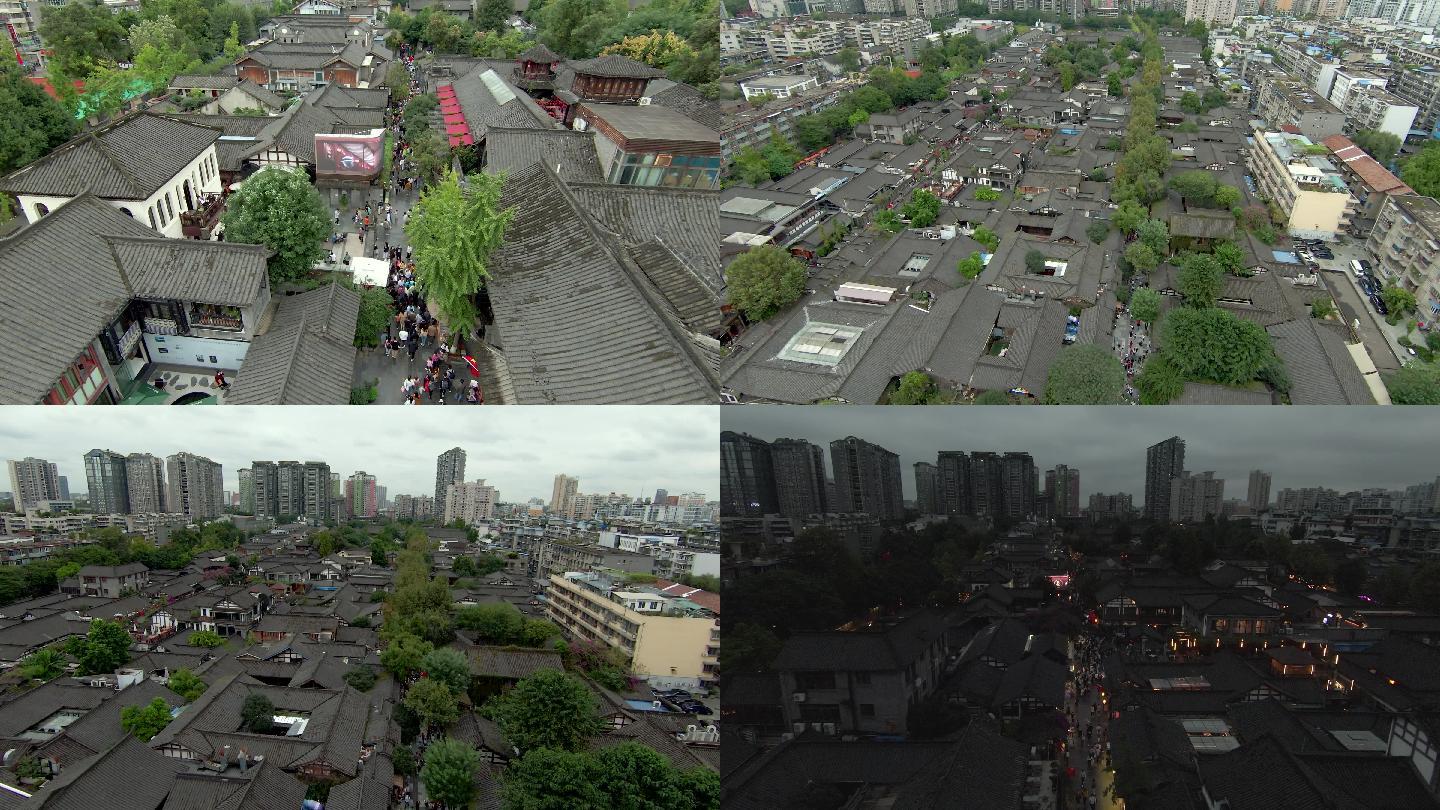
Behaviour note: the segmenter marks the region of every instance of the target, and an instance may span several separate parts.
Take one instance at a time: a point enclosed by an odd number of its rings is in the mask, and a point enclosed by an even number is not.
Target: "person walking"
[[[221,390],[227,390],[232,385],[227,381],[223,370],[218,370],[214,376],[214,382],[216,387]]]

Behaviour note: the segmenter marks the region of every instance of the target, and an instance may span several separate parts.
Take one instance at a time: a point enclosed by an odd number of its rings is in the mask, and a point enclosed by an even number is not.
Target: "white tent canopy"
[[[385,260],[363,257],[351,257],[350,266],[354,282],[358,284],[384,287],[388,281],[388,264]]]

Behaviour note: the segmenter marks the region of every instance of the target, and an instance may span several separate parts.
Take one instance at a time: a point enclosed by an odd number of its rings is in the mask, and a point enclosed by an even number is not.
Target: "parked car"
[[[1383,316],[1388,314],[1388,309],[1380,296],[1376,294],[1371,294],[1369,297],[1372,304],[1378,313]]]
[[[708,715],[713,714],[713,710],[698,701],[692,701],[681,704],[681,708],[686,712],[699,715]]]

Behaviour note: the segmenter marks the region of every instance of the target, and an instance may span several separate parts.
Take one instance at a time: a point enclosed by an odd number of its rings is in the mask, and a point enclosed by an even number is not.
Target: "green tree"
[[[58,676],[64,672],[65,658],[63,654],[54,649],[45,648],[33,653],[20,661],[20,671],[26,678],[37,679],[47,681]]]
[[[121,727],[142,742],[147,742],[166,727],[171,720],[170,707],[163,699],[157,697],[145,706],[126,706],[121,709]]]
[[[1135,387],[1139,391],[1141,404],[1150,405],[1158,405],[1167,404],[1183,393],[1185,379],[1179,370],[1161,352],[1146,361],[1140,374],[1136,376]]]
[[[849,73],[857,72],[860,68],[860,56],[859,52],[855,47],[847,47],[843,48],[833,56],[834,62]]]
[[[924,189],[918,189],[912,195],[910,200],[904,207],[902,212],[910,221],[911,226],[919,228],[927,227],[935,222],[938,217],[940,206],[940,199],[933,193]]]
[[[754,321],[764,320],[799,299],[803,292],[806,280],[805,266],[783,249],[774,245],[764,245],[752,249],[733,260],[725,271],[728,302],[742,311],[747,319]]]
[[[1374,130],[1363,130],[1356,133],[1352,138],[1353,142],[1382,165],[1388,166],[1398,153],[1402,144],[1400,139],[1392,134]]]
[[[502,787],[503,806],[509,810],[559,810],[563,808],[610,807],[609,798],[600,792],[595,777],[595,770],[592,758],[587,754],[541,747],[529,750],[524,755],[508,764]]]
[[[473,632],[478,641],[493,644],[512,644],[521,631],[525,617],[510,603],[499,602],[465,606],[457,612],[456,626]]]
[[[192,633],[188,639],[188,645],[206,648],[214,648],[220,646],[225,643],[224,638],[214,631],[206,630],[200,630]]]
[[[473,747],[464,741],[447,737],[433,742],[426,748],[424,764],[420,775],[428,795],[448,807],[464,808],[469,806],[475,792],[475,776],[480,764],[480,755]]]
[[[133,639],[118,622],[93,619],[81,651],[77,656],[82,674],[97,674],[110,673],[121,667],[130,660],[129,648]]]
[[[408,72],[401,60],[396,60],[387,67],[385,74],[385,81],[390,101],[396,105],[403,104],[410,95],[410,81]],[[494,0],[485,0],[490,3]]]
[[[458,695],[468,692],[471,680],[471,675],[468,658],[458,650],[449,647],[435,649],[423,657],[421,667],[427,677],[445,685],[453,694]]]
[[[1212,198],[1215,206],[1222,209],[1229,210],[1233,208],[1239,204],[1242,198],[1242,194],[1237,187],[1227,184],[1217,184]]]
[[[974,191],[974,198],[978,201],[992,202],[1000,200],[1002,196],[1000,192],[987,186],[977,186]]]
[[[538,15],[537,24],[540,40],[561,55],[574,59],[589,58],[597,55],[607,30],[624,18],[628,6],[621,0],[550,0],[542,6]]]
[[[193,701],[205,692],[207,686],[202,680],[187,668],[180,668],[170,675],[168,685],[169,689],[182,697],[187,703]]]
[[[972,252],[968,257],[960,261],[957,268],[958,272],[966,279],[974,279],[984,270],[985,266],[983,259],[980,253],[976,252]]]
[[[360,290],[361,300],[353,344],[362,348],[378,346],[380,333],[388,327],[393,304],[389,294],[382,286]]]
[[[1177,276],[1177,286],[1187,305],[1193,307],[1213,307],[1224,287],[1223,272],[1219,263],[1215,258],[1207,254],[1191,254],[1184,262]]]
[[[39,33],[51,55],[52,77],[56,71],[74,79],[86,79],[97,64],[123,61],[131,54],[127,42],[127,32],[121,24],[119,17],[98,0],[75,0],[62,6],[41,6]]]
[[[1255,379],[1262,369],[1274,361],[1274,353],[1264,328],[1253,322],[1240,319],[1224,309],[1212,308],[1185,308],[1172,309],[1161,322],[1160,346],[1165,356],[1185,378],[1234,385],[1245,384]]]
[[[559,638],[561,634],[560,628],[549,621],[538,619],[527,619],[520,631],[519,636],[515,643],[529,647],[545,647],[550,640]]]
[[[721,672],[734,673],[766,670],[780,651],[781,641],[771,629],[753,624],[745,623],[734,626],[727,634],[719,652]]]
[[[1165,222],[1157,219],[1148,219],[1137,228],[1137,239],[1151,250],[1157,258],[1165,258],[1169,252],[1169,235],[1168,228]]]
[[[433,644],[414,635],[404,634],[392,639],[386,649],[381,654],[381,665],[397,678],[404,678],[421,668],[424,657],[434,649]]]
[[[993,253],[998,248],[1000,240],[998,235],[984,224],[976,227],[971,237],[974,241],[986,247],[988,253]]]
[[[1328,318],[1334,315],[1338,312],[1332,298],[1322,296],[1312,300],[1310,303],[1310,313],[1313,318]]]
[[[1132,315],[1136,320],[1148,323],[1155,323],[1159,317],[1161,298],[1157,291],[1148,287],[1140,287],[1135,290],[1129,303],[1129,309]]]
[[[929,375],[921,371],[913,371],[903,375],[896,391],[889,396],[889,405],[922,405],[929,404],[936,391],[935,383]]]
[[[541,670],[517,683],[513,689],[491,699],[486,708],[508,740],[524,753],[541,747],[565,750],[579,750],[594,735],[600,732],[604,725],[598,714],[596,699],[584,682],[569,674],[554,670]]]
[[[1236,243],[1229,241],[1223,241],[1215,244],[1212,251],[1215,259],[1224,271],[1233,274],[1240,274],[1244,269],[1244,252]]]
[[[1440,405],[1440,367],[1432,364],[1412,362],[1392,372],[1381,375],[1393,404],[1399,405]]]
[[[737,154],[732,168],[735,176],[741,183],[747,186],[758,186],[771,180],[771,168],[770,163],[763,152],[755,146],[747,146]]]
[[[1402,180],[1420,196],[1440,197],[1440,141],[1429,140],[1418,154],[1412,156],[1402,162],[1400,172]]]
[[[1188,201],[1194,201],[1202,205],[1209,205],[1214,201],[1217,188],[1217,183],[1213,174],[1205,169],[1197,169],[1179,173],[1169,183],[1170,188]]]
[[[1125,259],[1133,267],[1142,271],[1149,271],[1158,266],[1159,260],[1155,253],[1144,243],[1137,240],[1129,245],[1123,254]]]
[[[1107,78],[1107,92],[1109,96],[1118,98],[1124,96],[1124,90],[1123,81],[1118,74],[1111,73]]]
[[[1112,222],[1119,230],[1128,235],[1133,234],[1137,231],[1141,224],[1148,220],[1148,209],[1133,199],[1127,199],[1119,204],[1112,218]]]
[[[1,37],[0,60],[6,60],[6,67],[0,69],[0,174],[7,174],[33,161],[71,138],[77,130],[77,121],[36,84],[28,80],[16,67],[14,52],[7,38]]]
[[[1027,272],[1033,274],[1039,274],[1043,272],[1046,266],[1046,256],[1039,250],[1032,249],[1027,252],[1025,256],[1025,264]]]
[[[347,685],[361,692],[367,692],[373,687],[377,680],[376,674],[370,667],[363,665],[354,665],[342,676]]]
[[[443,683],[430,677],[424,677],[414,684],[407,690],[404,702],[406,706],[417,714],[423,722],[431,726],[445,728],[457,721],[459,717],[458,695]]]
[[[904,224],[899,215],[893,210],[889,209],[885,209],[878,212],[874,219],[874,224],[881,230],[888,233],[897,233],[905,228]]]
[[[1099,244],[1105,240],[1109,233],[1109,225],[1106,221],[1097,219],[1090,222],[1086,229],[1086,235],[1092,243]]]
[[[292,172],[270,167],[250,176],[239,190],[230,196],[222,219],[226,241],[250,244],[263,244],[273,251],[269,264],[270,282],[274,286],[304,277],[324,254],[321,243],[331,232],[331,223],[320,196],[304,172]]]
[[[1415,295],[1409,291],[1392,284],[1382,289],[1381,296],[1393,318],[1397,315],[1403,316],[1416,310],[1417,302]]]
[[[477,575],[477,566],[473,557],[465,556],[459,556],[454,559],[451,566],[451,572],[458,577],[473,577]]]
[[[474,22],[477,29],[481,31],[498,31],[502,30],[513,11],[512,3],[507,0],[479,0],[476,9]]]
[[[452,333],[469,334],[477,315],[475,297],[489,277],[487,265],[491,251],[500,245],[513,210],[499,208],[503,177],[487,174],[469,174],[462,190],[459,175],[449,170],[439,183],[428,188],[415,205],[405,230],[413,247],[417,282]]]
[[[1353,597],[1361,593],[1369,576],[1369,570],[1364,560],[1354,557],[1348,557],[1335,566],[1333,577],[1336,587],[1342,594]]]
[[[275,708],[271,700],[261,692],[250,692],[243,701],[241,714],[242,728],[257,733],[268,732],[274,725]]]
[[[1119,404],[1125,383],[1125,371],[1118,358],[1101,347],[1093,345],[1075,345],[1063,349],[1050,368],[1045,391],[1045,403],[1050,404],[1097,405]]]

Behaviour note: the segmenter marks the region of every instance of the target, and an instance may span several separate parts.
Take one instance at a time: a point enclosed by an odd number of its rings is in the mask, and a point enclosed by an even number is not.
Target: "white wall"
[[[221,340],[175,335],[154,335],[146,333],[143,339],[152,361],[158,364],[182,366],[212,371],[220,369],[235,371],[240,369],[250,344],[240,340]],[[212,355],[217,359],[214,363],[209,360]]]

